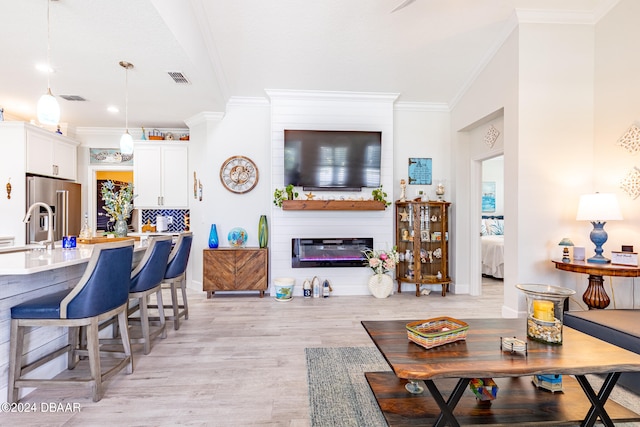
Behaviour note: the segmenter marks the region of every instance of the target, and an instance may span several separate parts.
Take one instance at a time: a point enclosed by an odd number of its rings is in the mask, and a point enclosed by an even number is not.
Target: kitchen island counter
[[[76,248],[72,249],[63,249],[61,244],[57,243],[55,249],[32,248],[32,246],[0,248],[0,284],[3,284],[2,276],[9,275],[26,275],[75,265],[85,263],[89,260],[93,251],[94,244],[78,244]],[[134,252],[146,249],[146,242],[136,242],[134,248]],[[134,259],[137,258],[134,254]]]

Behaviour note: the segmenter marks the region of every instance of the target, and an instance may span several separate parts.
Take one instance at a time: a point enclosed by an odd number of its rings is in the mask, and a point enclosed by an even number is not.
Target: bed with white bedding
[[[501,279],[504,278],[504,225],[502,216],[483,216],[481,228],[481,249],[482,271],[482,275],[490,276]]]

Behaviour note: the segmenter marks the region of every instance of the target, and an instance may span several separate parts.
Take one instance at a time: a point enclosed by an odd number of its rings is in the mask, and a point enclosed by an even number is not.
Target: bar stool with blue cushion
[[[186,270],[189,258],[193,237],[192,232],[186,232],[180,234],[176,243],[170,255],[163,281],[163,286],[170,289],[171,297],[172,300],[171,305],[166,305],[162,306],[160,302],[156,305],[149,305],[150,308],[155,308],[161,306],[166,309],[172,309],[172,315],[165,316],[167,320],[172,320],[174,324],[174,329],[178,330],[180,326],[179,321],[180,317],[187,319],[189,315],[186,288]],[[182,304],[179,303],[177,292],[177,286],[180,286],[182,295]],[[158,320],[158,318],[152,318],[152,320]]]
[[[155,293],[158,301],[158,306],[162,306],[162,290],[161,285],[164,278],[169,256],[172,249],[172,236],[157,236],[152,238],[143,258],[131,274],[131,287],[129,293],[129,299],[137,300],[135,305],[130,306],[128,313],[130,322],[139,319],[141,326],[142,338],[131,338],[131,343],[144,343],[144,354],[149,354],[152,340],[159,335],[163,338],[166,338],[165,318],[163,310],[159,310],[160,327],[152,332],[150,326],[148,311],[148,297]],[[130,316],[139,311],[139,318]]]
[[[11,326],[8,395],[8,403],[16,402],[19,398],[19,389],[29,387],[84,384],[92,388],[93,401],[99,401],[103,394],[103,382],[126,366],[128,374],[133,373],[133,362],[128,332],[127,313],[134,240],[127,240],[96,245],[83,275],[76,286],[71,289],[34,299],[11,308]],[[30,327],[44,327],[69,328],[69,344],[27,365],[23,365],[23,352],[25,329]],[[68,352],[68,369],[74,369],[79,355],[88,356],[90,368],[90,378],[52,379],[25,378],[23,375]],[[110,319],[117,316],[122,335],[123,351],[101,351],[99,347],[98,331],[100,322]],[[101,369],[100,355],[121,359],[118,363],[103,373]],[[85,326],[87,331],[87,350],[78,349],[78,328]]]

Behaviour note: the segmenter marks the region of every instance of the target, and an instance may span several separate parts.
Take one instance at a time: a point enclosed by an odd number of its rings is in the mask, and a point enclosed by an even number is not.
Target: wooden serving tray
[[[141,239],[137,236],[117,237],[110,237],[112,238],[101,236],[100,237],[96,236],[97,237],[85,238],[77,238],[77,243],[86,244],[90,244],[105,243],[126,240],[130,240],[132,239],[138,241]]]

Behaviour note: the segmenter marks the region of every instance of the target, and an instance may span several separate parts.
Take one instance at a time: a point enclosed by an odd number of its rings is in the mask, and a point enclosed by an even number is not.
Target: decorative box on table
[[[638,267],[638,254],[634,252],[627,252],[611,251],[611,264],[633,266]]]

